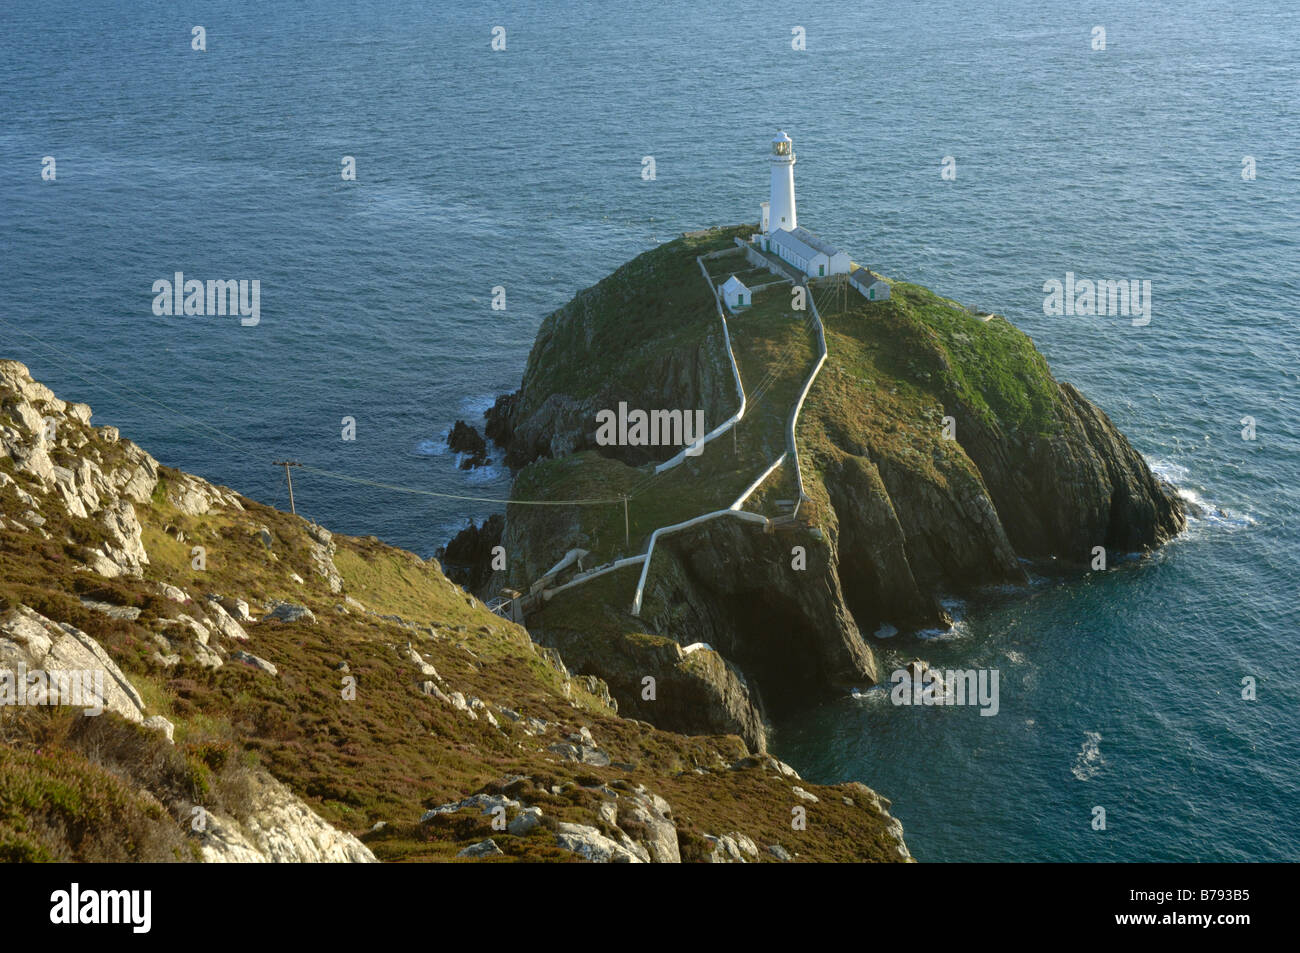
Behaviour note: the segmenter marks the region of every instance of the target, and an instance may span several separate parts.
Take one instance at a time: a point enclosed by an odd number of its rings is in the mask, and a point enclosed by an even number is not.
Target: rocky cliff
[[[630,614],[637,571],[624,571],[556,593],[527,620],[533,636],[558,647],[580,669],[606,678],[624,711],[677,730],[705,730],[722,723],[760,747],[762,712],[802,705],[878,678],[870,634],[950,625],[940,598],[1027,580],[1023,560],[1070,572],[1091,562],[1099,546],[1110,556],[1155,548],[1185,527],[1183,505],[1104,414],[1071,385],[1055,381],[1030,339],[1001,317],[977,313],[915,285],[893,282],[890,300],[872,301],[830,279],[812,283],[829,355],[806,400],[797,428],[807,521],[775,532],[734,520],[714,521],[662,539],[655,550],[640,616]],[[654,475],[646,448],[592,447],[595,412],[623,401],[637,408],[703,408],[711,428],[740,406],[715,307],[697,255],[715,283],[751,268],[732,242],[752,226],[689,235],[641,256],[545,319],[519,389],[489,412],[489,430],[518,469],[514,499],[630,499],[626,537],[621,506],[509,507],[502,539],[510,565],[483,586],[527,589],[564,551],[587,549],[589,564],[645,552],[652,529],[725,506],[786,448],[783,429],[794,398],[815,360],[811,316],[794,308],[790,285],[762,293],[729,326],[749,405],[737,432],[673,472]],[[644,675],[682,680],[680,660],[664,646],[705,642],[720,658],[711,673],[697,667],[690,706],[643,699],[637,687]],[[777,518],[799,494],[788,459],[744,507]]]
[[[607,685],[596,677],[572,674],[561,654],[489,611],[444,576],[437,565],[369,538],[345,537],[161,464],[110,426],[92,426],[89,406],[64,402],[14,361],[0,361],[0,860],[329,861],[415,860],[605,862],[903,861],[910,857],[888,803],[862,784],[822,787],[802,782],[790,767],[750,749],[725,718],[707,735],[686,737],[619,714]],[[738,687],[708,666],[698,684]],[[83,675],[85,690],[74,696],[51,690]],[[806,812],[806,825],[791,824],[795,808]]]

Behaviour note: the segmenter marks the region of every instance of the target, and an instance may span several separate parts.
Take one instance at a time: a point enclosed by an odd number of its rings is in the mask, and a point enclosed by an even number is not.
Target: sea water
[[[1155,556],[1069,579],[1039,572],[1027,590],[987,593],[954,606],[960,625],[943,637],[874,640],[886,674],[918,656],[937,668],[999,670],[999,708],[894,706],[882,689],[831,702],[774,726],[774,750],[813,781],[863,780],[889,797],[920,860],[1300,859],[1300,689],[1293,671],[1297,643],[1300,245],[1299,7],[1281,1],[1225,8],[1204,0],[1127,4],[949,2],[648,4],[504,3],[488,8],[424,2],[176,5],[148,0],[112,10],[78,3],[8,3],[0,11],[0,351],[23,361],[62,397],[83,401],[161,459],[282,508],[289,502],[279,460],[290,458],[364,482],[297,474],[299,511],[341,532],[374,535],[427,556],[468,520],[500,511],[510,480],[502,465],[462,472],[444,437],[457,418],[477,424],[495,395],[515,388],[543,316],[633,256],[692,227],[756,220],[768,186],[767,144],[780,127],[794,138],[800,223],[847,249],[856,261],[1010,320],[1031,335],[1059,378],[1073,382],[1103,408],[1156,468],[1207,507],[1186,534]],[[260,283],[260,318],[153,313],[153,283],[175,274]],[[1044,313],[1044,283],[1066,277],[1150,282],[1150,322],[1140,327],[1124,316]],[[505,27],[505,50],[492,50],[493,27]]]

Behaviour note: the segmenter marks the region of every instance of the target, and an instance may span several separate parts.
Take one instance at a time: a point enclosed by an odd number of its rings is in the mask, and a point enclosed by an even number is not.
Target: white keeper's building
[[[772,251],[810,277],[824,277],[837,274],[848,274],[850,270],[850,260],[848,254],[838,249],[805,228],[797,227],[792,230],[777,230],[764,237],[764,250]]]

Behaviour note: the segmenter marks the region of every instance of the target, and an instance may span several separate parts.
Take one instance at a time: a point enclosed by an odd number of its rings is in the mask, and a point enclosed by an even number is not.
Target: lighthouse
[[[762,225],[764,234],[781,230],[792,230],[798,227],[795,202],[793,168],[796,160],[792,140],[783,130],[772,141],[770,161],[771,165],[771,176],[770,199],[763,210]]]
[[[794,192],[793,169],[796,159],[791,138],[781,130],[772,141],[769,159],[771,172],[769,201],[760,202],[761,231],[751,235],[746,255],[749,262],[758,267],[764,267],[786,280],[803,281],[841,275],[852,275],[850,282],[870,301],[889,299],[889,284],[867,269],[854,265],[848,254],[809,230],[798,225]],[[749,304],[754,305],[754,295],[768,285],[760,285],[751,292],[733,275],[726,289],[728,306],[745,307],[745,298],[737,297],[742,289],[749,294]],[[785,265],[774,262],[774,258],[780,259]]]

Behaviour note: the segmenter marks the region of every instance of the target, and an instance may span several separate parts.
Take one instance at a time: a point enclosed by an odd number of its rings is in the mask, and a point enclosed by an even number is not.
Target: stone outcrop
[[[603,834],[597,827],[564,822],[559,822],[557,829],[556,844],[562,848],[577,854],[590,862],[599,863],[645,863],[650,861],[648,850],[633,842],[627,841],[621,842]]]
[[[262,620],[263,622],[272,621],[291,623],[302,621],[315,624],[317,620],[315,613],[308,607],[283,601],[279,601],[272,605]]]
[[[352,835],[338,830],[326,823],[284,785],[268,775],[258,773],[252,783],[253,790],[249,814],[240,820],[214,813],[206,814],[201,848],[203,860],[209,862],[264,863],[376,862],[373,853]]]
[[[12,461],[16,472],[31,477],[29,488],[14,488],[19,501],[28,507],[27,525],[45,526],[39,510],[49,502],[71,517],[95,520],[102,540],[84,547],[85,560],[94,571],[109,577],[125,575],[139,577],[148,560],[133,504],[148,502],[158,481],[158,464],[149,454],[119,436],[115,427],[91,428],[89,406],[62,401],[41,383],[33,381],[25,366],[15,361],[0,361],[0,451]]]
[[[458,419],[449,433],[447,441],[449,448],[461,456],[460,469],[470,469],[483,466],[490,462],[487,456],[487,444],[483,436],[473,427]]]
[[[758,859],[759,853],[758,848],[751,838],[737,831],[719,836],[706,835],[706,839],[714,846],[708,857],[710,863],[747,863]]]
[[[551,622],[548,616],[532,626],[530,633],[539,641],[557,648],[574,670],[599,673],[621,714],[649,721],[671,731],[737,734],[754,750],[766,749],[766,732],[760,704],[740,670],[721,655],[711,651],[686,654],[678,641],[666,636],[647,633],[641,621],[629,618],[622,631],[607,626],[590,632],[579,622]],[[645,682],[647,676],[654,679],[653,687]]]
[[[437,550],[435,555],[447,576],[471,592],[487,598],[494,594],[487,591],[487,585],[492,576],[492,549],[501,544],[505,523],[503,514],[494,514],[479,524],[471,522],[443,547]]]
[[[82,695],[81,707],[112,712],[130,721],[138,723],[144,721],[145,705],[139,693],[101,646],[84,632],[66,623],[56,623],[26,606],[19,605],[0,618],[0,674],[14,680],[22,671],[30,678],[41,678],[47,684],[60,674],[69,676],[76,675]],[[81,673],[90,673],[90,677],[82,677]]]
[[[311,542],[310,558],[317,574],[323,578],[333,593],[340,593],[344,587],[342,577],[333,561],[337,548],[330,531],[314,523],[309,523],[307,529]]]

